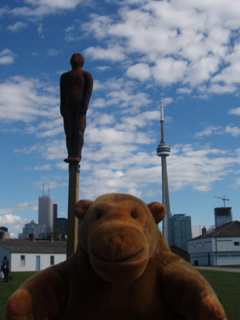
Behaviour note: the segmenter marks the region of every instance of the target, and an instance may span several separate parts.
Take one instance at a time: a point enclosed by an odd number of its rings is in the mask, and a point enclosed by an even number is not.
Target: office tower
[[[175,246],[182,249],[183,250],[188,251],[188,240],[192,239],[192,238],[191,217],[184,214],[174,214],[173,216],[169,217],[169,245],[171,246]]]
[[[169,237],[168,222],[169,218],[171,215],[170,207],[169,192],[168,186],[167,165],[167,159],[166,159],[170,154],[170,148],[167,144],[165,140],[165,127],[164,112],[164,108],[162,96],[161,94],[160,118],[161,134],[161,140],[156,151],[158,156],[161,157],[162,173],[162,202],[164,205],[166,209],[166,215],[163,221],[163,233],[168,243],[169,241]]]
[[[38,221],[39,225],[45,225],[47,228],[47,233],[49,234],[53,232],[53,198],[49,196],[45,195],[44,195],[38,198]]]

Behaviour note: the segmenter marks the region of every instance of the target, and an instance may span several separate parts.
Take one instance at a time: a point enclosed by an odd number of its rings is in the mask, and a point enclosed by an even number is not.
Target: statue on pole
[[[80,163],[82,156],[82,149],[84,142],[84,133],[86,125],[86,115],[93,88],[93,77],[90,73],[82,69],[84,62],[84,58],[79,52],[72,55],[70,62],[72,67],[71,71],[62,74],[60,81],[60,112],[63,118],[64,124],[64,129],[66,136],[66,144],[68,152],[68,157],[64,161],[68,163]]]

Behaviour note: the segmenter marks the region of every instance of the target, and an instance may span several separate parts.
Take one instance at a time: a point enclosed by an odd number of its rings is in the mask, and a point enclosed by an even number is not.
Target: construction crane
[[[230,200],[226,198],[225,199],[225,194],[223,197],[215,196],[215,197],[220,199],[223,200],[224,206],[225,208],[225,202]]]

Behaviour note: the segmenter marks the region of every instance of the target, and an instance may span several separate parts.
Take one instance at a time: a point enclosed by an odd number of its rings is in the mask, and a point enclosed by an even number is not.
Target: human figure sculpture
[[[84,58],[79,52],[72,55],[70,62],[72,67],[71,71],[62,74],[60,81],[60,112],[63,118],[64,124],[64,129],[66,136],[66,144],[68,152],[68,157],[64,161],[68,163],[80,163],[82,156],[82,149],[84,142],[84,133],[86,126],[86,115],[93,88],[93,79],[91,73],[88,72],[82,69],[84,62]]]

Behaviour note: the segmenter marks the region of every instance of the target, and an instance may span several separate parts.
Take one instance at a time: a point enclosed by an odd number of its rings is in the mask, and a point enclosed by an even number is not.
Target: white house
[[[190,263],[195,266],[208,265],[214,266],[233,265],[240,265],[240,221],[232,221],[221,226],[193,239],[188,241],[188,252],[190,256]]]
[[[10,271],[37,271],[42,270],[50,266],[57,264],[66,260],[66,241],[35,240],[3,239],[5,240],[0,240],[0,262],[2,262],[4,256],[8,256],[7,257],[9,261]]]

